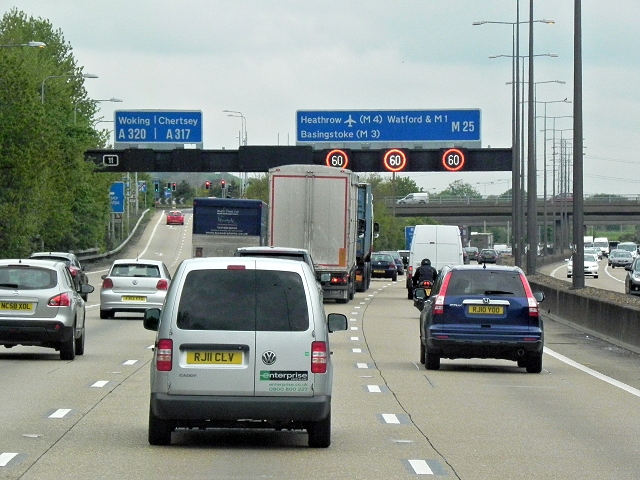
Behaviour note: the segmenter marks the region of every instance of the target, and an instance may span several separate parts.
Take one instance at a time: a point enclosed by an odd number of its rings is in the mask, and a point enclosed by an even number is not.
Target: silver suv
[[[326,316],[310,267],[304,262],[271,258],[210,257],[186,259],[178,266],[161,311],[157,308],[146,310],[143,327],[157,332],[152,365],[148,440],[153,446],[170,444],[172,431],[177,428],[251,427],[307,430],[309,447],[328,447],[330,443],[331,421],[332,371],[328,333],[347,329],[346,315],[332,313]]]

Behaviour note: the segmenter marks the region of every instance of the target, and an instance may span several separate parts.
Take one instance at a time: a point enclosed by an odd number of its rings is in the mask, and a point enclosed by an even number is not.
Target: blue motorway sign
[[[125,199],[125,186],[124,182],[113,182],[111,185],[109,195],[110,196],[111,208],[112,213],[124,213]]]
[[[405,226],[405,248],[406,250],[410,250],[414,232],[415,228],[415,226]]]
[[[165,111],[155,110],[123,111],[119,110],[114,112],[115,143],[145,144],[150,143],[185,144],[201,144],[203,140],[202,111]]]
[[[480,142],[481,113],[479,109],[461,109],[459,110],[383,110],[379,111],[369,110],[309,111],[301,110],[297,111],[297,143],[315,143],[328,142],[335,143],[402,142]]]

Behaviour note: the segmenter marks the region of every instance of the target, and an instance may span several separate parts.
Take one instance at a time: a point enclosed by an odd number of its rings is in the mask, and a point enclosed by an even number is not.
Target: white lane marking
[[[352,326],[350,329],[350,330],[355,331],[359,330],[358,329],[358,327],[356,326]]]
[[[359,309],[362,307],[356,306],[352,307],[355,309]]]
[[[355,348],[351,350],[353,351],[351,352],[356,353],[362,353],[362,349],[360,348]]]
[[[395,414],[382,414],[382,417],[384,421],[388,424],[400,424],[400,422],[398,418]]]
[[[62,418],[68,414],[71,410],[72,409],[58,409],[52,414],[47,418]]]
[[[640,398],[640,390],[623,383],[603,374],[578,363],[544,346],[544,352],[550,355],[564,363],[580,370],[611,385],[619,388]]]
[[[357,363],[357,368],[362,369],[367,369],[370,367],[365,363]]]
[[[137,256],[142,257],[143,257],[149,246],[152,241],[156,231],[163,218],[162,214],[158,220],[156,224],[146,245],[142,252]]]
[[[381,390],[380,386],[376,385],[367,385],[367,388],[370,393],[381,393]]]
[[[351,337],[349,338],[353,341],[359,341],[359,337]]]
[[[123,365],[134,365],[139,360],[128,360],[124,362]]]
[[[2,452],[4,453],[0,453],[0,467],[3,467],[7,465],[14,457],[18,455],[18,453],[12,453]]]
[[[95,388],[99,388],[103,387],[109,383],[109,381],[103,380],[99,381],[98,381],[91,385],[91,387]]]
[[[415,473],[419,475],[433,475],[433,471],[430,468],[425,460],[414,460],[410,459],[409,462]]]
[[[353,322],[357,321],[357,319],[355,318],[350,318],[350,321]]]

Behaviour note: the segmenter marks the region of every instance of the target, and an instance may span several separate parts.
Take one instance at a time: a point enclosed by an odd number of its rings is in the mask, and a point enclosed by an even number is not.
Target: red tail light
[[[442,285],[438,294],[436,297],[433,307],[433,315],[444,314],[444,301],[446,293],[451,276],[451,271],[444,277]]]
[[[104,279],[102,284],[102,288],[106,289],[110,289],[113,288],[113,281],[108,277]]]
[[[71,302],[70,297],[68,293],[63,293],[58,295],[57,295],[49,299],[48,304],[48,306],[63,307],[67,307],[71,305]]]
[[[172,371],[172,363],[173,341],[170,339],[159,339],[156,349],[156,371]]]
[[[156,288],[158,290],[167,290],[169,285],[168,281],[164,279],[160,279],[157,283]]]
[[[77,267],[73,266],[69,266],[68,268],[70,272],[73,277],[76,277],[79,271],[79,270]]]
[[[539,312],[538,303],[534,296],[529,284],[523,273],[520,276],[527,298],[529,310],[529,317],[539,317]]]
[[[348,275],[344,275],[342,276],[332,276],[331,279],[331,284],[344,285],[348,284]]]
[[[326,342],[320,341],[313,341],[311,349],[311,372],[321,374],[326,373],[327,369],[327,365],[328,359]]]

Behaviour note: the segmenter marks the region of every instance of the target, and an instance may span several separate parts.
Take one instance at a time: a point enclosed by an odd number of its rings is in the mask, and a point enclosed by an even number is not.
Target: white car
[[[598,278],[599,268],[598,257],[596,254],[592,254],[584,253],[584,276],[593,276],[593,278]],[[567,260],[567,278],[571,278],[573,273],[573,256]]]

